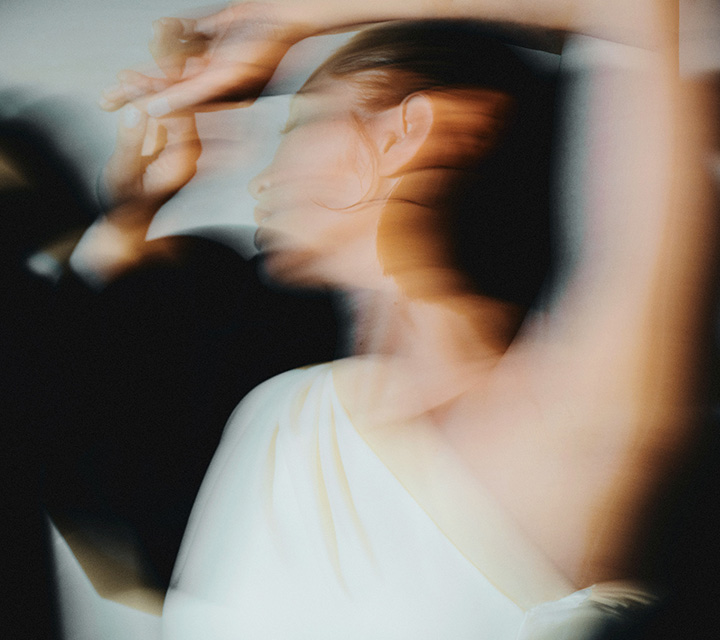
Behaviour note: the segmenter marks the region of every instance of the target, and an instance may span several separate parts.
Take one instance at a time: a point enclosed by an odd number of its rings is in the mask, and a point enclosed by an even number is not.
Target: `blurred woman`
[[[472,23],[433,21],[389,24],[362,32],[323,64],[295,97],[276,159],[250,186],[257,201],[258,242],[270,277],[299,286],[329,287],[346,292],[354,317],[355,357],[286,373],[256,388],[235,411],[198,497],[164,608],[163,633],[166,638],[587,638],[653,600],[650,588],[639,585],[643,516],[659,480],[679,459],[693,423],[693,358],[700,331],[698,295],[706,268],[712,227],[697,199],[705,185],[692,183],[690,150],[677,142],[679,130],[696,136],[698,130],[682,118],[667,49],[633,51],[629,68],[608,74],[590,124],[591,169],[585,246],[569,285],[548,313],[524,319],[547,271],[547,226],[539,190],[524,202],[492,195],[496,178],[511,170],[525,176],[542,174],[545,153],[519,152],[513,141],[532,131],[533,102],[543,91],[516,54]],[[482,267],[472,275],[462,236],[471,217],[477,216]],[[178,138],[180,150],[193,136],[190,116],[174,116],[188,125]],[[533,180],[512,185],[521,194]]]

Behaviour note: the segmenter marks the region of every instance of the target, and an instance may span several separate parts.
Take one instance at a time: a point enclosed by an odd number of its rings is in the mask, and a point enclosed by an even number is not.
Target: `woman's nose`
[[[268,188],[269,182],[268,167],[252,178],[248,185],[248,189],[251,196],[257,200],[263,192]]]

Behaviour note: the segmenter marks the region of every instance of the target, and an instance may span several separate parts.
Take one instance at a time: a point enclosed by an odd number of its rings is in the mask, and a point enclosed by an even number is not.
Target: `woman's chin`
[[[296,288],[306,288],[321,289],[333,288],[326,278],[321,277],[313,267],[314,261],[304,253],[287,250],[282,250],[267,248],[261,248],[261,267],[265,276],[276,284],[284,285]]]

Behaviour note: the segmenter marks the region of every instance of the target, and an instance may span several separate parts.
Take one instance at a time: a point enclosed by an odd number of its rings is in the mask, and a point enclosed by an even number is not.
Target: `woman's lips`
[[[269,211],[266,210],[259,207],[255,207],[254,212],[254,218],[255,222],[259,225],[271,215]]]

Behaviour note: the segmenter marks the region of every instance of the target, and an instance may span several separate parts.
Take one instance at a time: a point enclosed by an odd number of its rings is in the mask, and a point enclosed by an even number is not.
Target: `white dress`
[[[163,640],[390,640],[409,639],[496,640],[583,639],[607,610],[623,610],[629,591],[623,588],[598,608],[591,588],[577,592],[506,522],[488,497],[471,487],[450,454],[428,433],[399,431],[387,437],[404,439],[416,472],[404,474],[402,459],[391,470],[376,452],[384,447],[377,433],[360,433],[337,398],[331,364],[285,373],[259,386],[241,404],[231,418],[197,499],[163,610],[162,635]],[[607,608],[608,601],[621,605]]]

